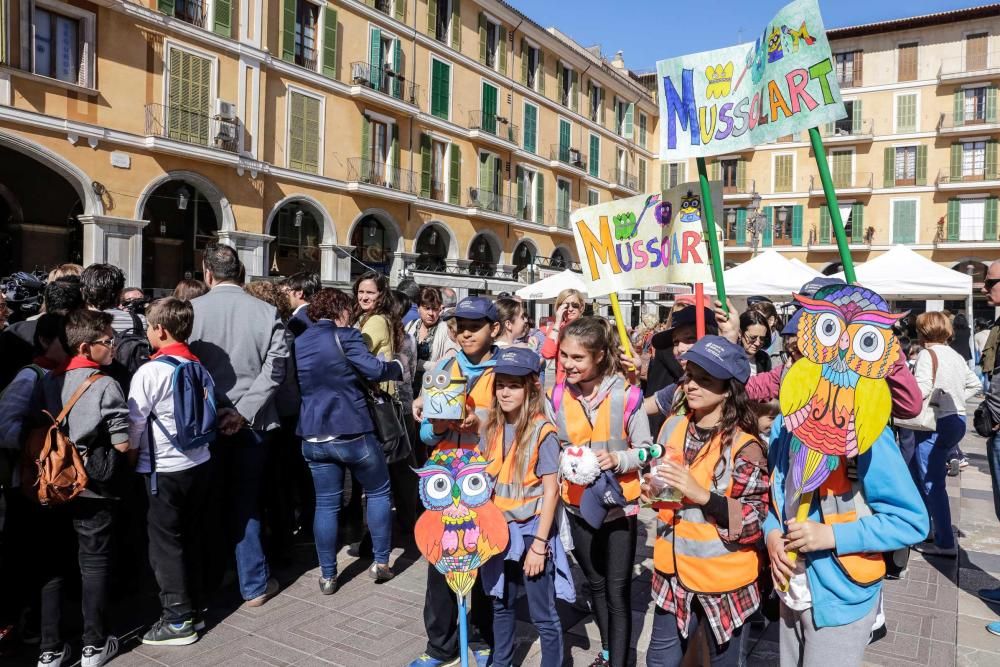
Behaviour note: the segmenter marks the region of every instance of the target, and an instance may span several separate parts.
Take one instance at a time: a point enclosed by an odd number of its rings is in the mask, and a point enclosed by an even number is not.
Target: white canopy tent
[[[556,298],[564,289],[575,289],[586,295],[588,291],[587,286],[580,274],[567,269],[560,273],[548,277],[517,290],[516,295],[524,300],[542,300]]]
[[[728,296],[767,296],[788,297],[799,290],[803,284],[821,274],[803,263],[791,261],[775,250],[767,250],[752,259],[724,272],[725,287]],[[706,293],[715,294],[715,286],[706,284]]]

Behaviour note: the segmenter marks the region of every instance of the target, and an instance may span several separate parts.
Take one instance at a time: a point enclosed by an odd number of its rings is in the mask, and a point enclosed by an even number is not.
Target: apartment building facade
[[[989,262],[1000,257],[997,219],[1000,178],[997,88],[1000,83],[1000,4],[828,30],[838,79],[849,117],[820,128],[854,262],[864,262],[896,244],[904,244],[942,264],[972,274],[978,290]],[[710,177],[723,182],[726,262],[739,263],[764,248],[773,248],[831,275],[841,269],[829,214],[806,132],[738,154],[721,156],[709,161]],[[694,161],[660,164],[660,179],[664,187],[685,179],[695,169]]]
[[[627,71],[496,0],[0,0],[0,271],[41,268],[63,261],[107,261],[123,266],[132,282],[157,293],[200,271],[199,251],[216,238],[236,246],[251,276],[284,275],[303,269],[317,270],[327,283],[344,284],[369,267],[386,273],[394,283],[408,275],[420,283],[455,287],[460,291],[507,291],[578,261],[568,221],[571,209],[653,189],[658,135],[655,97]]]

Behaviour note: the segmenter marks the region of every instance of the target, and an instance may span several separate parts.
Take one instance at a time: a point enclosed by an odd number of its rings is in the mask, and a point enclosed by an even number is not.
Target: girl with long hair
[[[758,581],[761,559],[762,525],[768,510],[768,473],[765,449],[757,437],[758,422],[744,388],[751,371],[744,349],[718,336],[706,336],[699,340],[681,356],[687,365],[680,387],[685,396],[687,412],[667,419],[657,440],[665,448],[661,458],[653,462],[653,471],[644,477],[643,492],[658,511],[659,524],[654,548],[653,599],[656,606],[646,665],[653,667],[679,666],[698,626],[705,626],[712,665],[739,665],[741,637],[746,620],[762,604]]]
[[[500,349],[517,345],[525,346],[521,341],[528,331],[528,320],[522,303],[515,299],[508,297],[497,298],[496,305],[501,326],[500,333],[495,342]]]
[[[394,311],[388,278],[384,274],[370,271],[361,275],[353,284],[354,306],[354,324],[361,332],[371,354],[388,359],[394,358],[402,348],[404,332],[401,322]],[[396,383],[383,383],[382,389],[395,397],[397,389]]]

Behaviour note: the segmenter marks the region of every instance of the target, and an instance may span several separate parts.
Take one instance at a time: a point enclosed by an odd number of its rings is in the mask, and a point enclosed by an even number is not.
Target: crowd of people
[[[222,244],[205,248],[202,280],[183,280],[170,296],[148,302],[115,265],[61,265],[45,276],[22,274],[0,292],[0,484],[4,499],[2,552],[0,590],[0,652],[38,644],[38,666],[69,665],[76,645],[63,631],[71,597],[82,601],[81,665],[99,667],[118,654],[111,596],[134,593],[136,580],[152,572],[162,609],[141,638],[145,644],[176,646],[198,642],[213,591],[231,581],[248,607],[263,606],[281,590],[275,572],[296,542],[314,543],[319,569],[316,595],[336,595],[340,549],[363,562],[374,585],[393,579],[392,546],[412,546],[423,493],[414,470],[440,451],[476,449],[485,455],[494,501],[511,534],[508,549],[485,564],[471,593],[469,642],[479,667],[513,665],[517,601],[522,595],[541,641],[541,665],[556,667],[566,660],[557,599],[589,609],[601,639],[591,666],[627,665],[632,646],[633,582],[641,508],[656,511],[652,588],[654,614],[646,664],[675,667],[702,640],[713,665],[738,665],[751,622],[779,622],[782,665],[861,664],[867,643],[884,631],[881,579],[904,576],[910,547],[937,558],[957,556],[945,483],[967,463],[960,447],[972,398],[984,392],[985,429],[1000,423],[999,324],[978,322],[974,346],[966,318],[933,311],[915,317],[916,342],[899,329],[900,352],[886,378],[895,424],[820,486],[807,516],[795,511],[789,463],[795,447],[778,405],[782,382],[798,358],[800,311],[783,318],[771,300],[753,298],[741,314],[729,303],[699,310],[692,297],[679,297],[665,321],[647,314],[624,346],[611,320],[592,314],[585,293],[567,289],[555,300],[554,317],[536,328],[525,303],[509,295],[468,297],[405,280],[395,289],[376,271],[358,276],[350,293],[322,285],[312,272],[245,284],[243,267],[234,249]],[[459,655],[458,603],[437,563],[429,563],[423,614],[427,649],[410,667],[455,666]],[[466,385],[467,416],[453,420],[424,418],[423,378],[452,357]],[[988,455],[1000,519],[998,437],[992,434]],[[1000,305],[999,261],[983,286],[992,305]],[[839,282],[821,277],[801,287],[807,299]],[[585,599],[577,602],[571,561],[583,572]],[[586,484],[565,471],[568,456],[574,471],[594,467]],[[389,437],[378,403],[402,429]],[[929,430],[917,423],[929,410],[936,419]],[[983,590],[984,599],[1000,602],[1000,591]]]

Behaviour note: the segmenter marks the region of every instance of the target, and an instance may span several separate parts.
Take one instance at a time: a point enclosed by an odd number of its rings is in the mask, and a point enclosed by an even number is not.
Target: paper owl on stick
[[[798,345],[803,356],[786,374],[780,389],[780,408],[791,436],[790,449],[792,459],[789,472],[797,498],[818,488],[841,463],[841,457],[853,458],[868,451],[888,423],[892,404],[890,391],[885,379],[898,355],[898,345],[891,327],[907,313],[890,314],[888,303],[877,294],[857,285],[835,285],[822,288],[812,298],[794,295],[803,308],[798,327]]]
[[[429,372],[425,373],[422,384],[423,388],[422,393],[424,399],[423,410],[424,417],[428,419],[455,420],[463,420],[466,416],[467,388],[467,381],[457,360],[453,357],[440,361]]]
[[[420,479],[419,489],[421,500],[426,509],[415,526],[415,540],[422,555],[444,575],[451,589],[461,596],[467,595],[474,584],[479,567],[490,558],[505,551],[509,541],[509,530],[503,514],[490,500],[494,482],[485,471],[488,463],[476,449],[449,449],[435,451],[424,467],[415,470]]]

